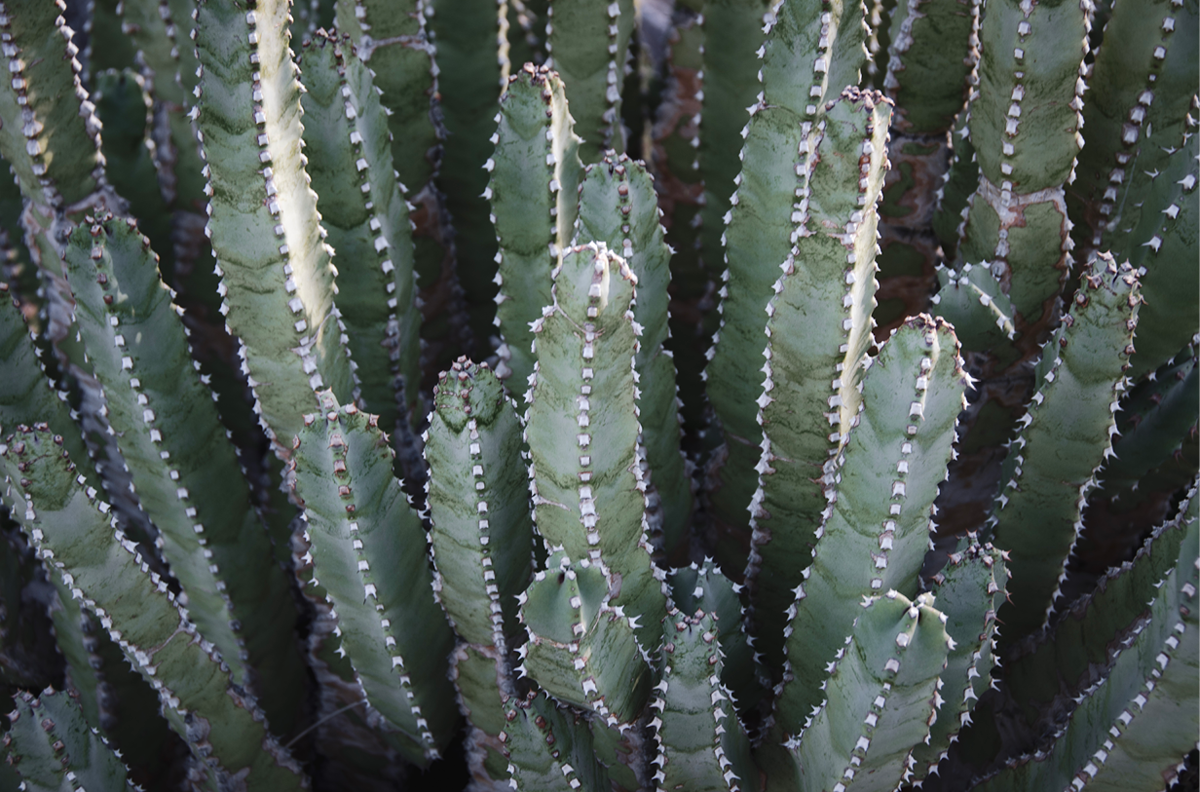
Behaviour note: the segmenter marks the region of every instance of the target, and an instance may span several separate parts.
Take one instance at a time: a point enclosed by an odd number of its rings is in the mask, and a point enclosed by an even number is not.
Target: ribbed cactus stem
[[[127,777],[127,769],[113,749],[101,734],[88,726],[77,704],[68,694],[47,689],[37,697],[22,691],[15,701],[15,709],[8,714],[9,728],[3,739],[10,765],[22,776],[22,788],[31,790],[71,788],[116,790],[137,788]]]

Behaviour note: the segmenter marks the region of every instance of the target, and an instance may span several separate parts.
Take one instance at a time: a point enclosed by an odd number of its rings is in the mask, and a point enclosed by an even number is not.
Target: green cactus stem
[[[509,381],[510,392],[521,394],[533,369],[532,336],[529,325],[551,301],[551,272],[573,236],[578,204],[577,188],[583,172],[578,153],[579,140],[574,134],[562,79],[547,69],[527,65],[511,77],[500,104],[494,141],[497,149],[484,166],[493,175],[484,194],[490,200],[499,248],[498,257],[496,324],[502,334],[497,375]]]
[[[138,557],[135,545],[116,527],[108,504],[96,500],[45,425],[32,429],[25,427],[5,437],[0,464],[6,479],[4,499],[45,563],[97,617],[137,670],[157,692],[167,719],[217,785],[236,776],[247,789],[300,789],[305,782],[298,766],[268,732],[261,710],[230,680],[228,668],[199,635],[168,585]]]
[[[948,261],[955,258],[969,199],[977,190],[979,183],[979,168],[969,134],[970,104],[956,118],[950,137],[951,157],[943,183],[937,192],[937,206],[930,222]]]
[[[693,503],[690,475],[680,448],[681,437],[675,368],[672,353],[663,349],[669,339],[667,287],[672,277],[669,268],[670,250],[664,242],[654,186],[644,167],[623,156],[617,159],[607,155],[603,161],[589,167],[580,187],[578,227],[574,245],[601,242],[623,258],[636,279],[639,298],[632,307],[634,323],[641,327],[634,363],[639,392],[637,399],[646,464],[653,474],[647,485],[647,508],[652,536],[668,558],[686,558]]]
[[[951,323],[964,349],[971,351],[1005,349],[1005,342],[1015,339],[1015,316],[1012,304],[987,263],[976,265],[965,263],[958,270],[939,265],[936,275],[940,286],[939,291],[931,300],[936,314]]]
[[[343,319],[354,366],[372,375],[362,377],[361,398],[366,409],[377,416],[390,434],[399,424],[398,440],[420,424],[419,395],[420,369],[419,329],[409,207],[395,178],[388,121],[370,71],[348,42],[318,30],[303,51],[301,77],[305,92],[300,100],[305,114],[304,140],[319,211],[338,265],[336,305]]]
[[[880,95],[848,89],[839,101],[828,104],[822,117],[805,126],[794,190],[792,250],[780,264],[764,314],[762,383],[755,398],[755,428],[762,432],[753,471],[758,485],[750,498],[751,550],[746,575],[760,647],[771,664],[781,664],[786,609],[793,602],[802,569],[809,563],[812,543],[827,504],[822,469],[839,448],[858,408],[860,371],[869,342],[875,280],[876,203],[882,186],[889,110]],[[747,369],[753,364],[740,360],[740,368]]]
[[[1011,554],[1010,602],[1000,610],[1002,646],[1041,627],[1053,609],[1068,555],[1082,530],[1081,510],[1101,464],[1110,455],[1119,395],[1124,388],[1141,297],[1137,277],[1127,264],[1119,268],[1110,255],[1097,256],[1085,269],[1069,315],[1047,344],[1035,373],[1036,391],[1009,449],[1001,477],[1002,485],[991,520],[995,544]]]
[[[221,275],[222,308],[230,332],[242,342],[239,351],[262,425],[282,458],[290,453],[290,439],[300,430],[302,414],[313,409],[316,389],[332,388],[341,402],[350,402],[356,385],[340,320],[333,302],[335,273],[301,151],[301,89],[286,37],[289,3],[268,0],[248,12],[228,0],[206,0],[198,4],[194,35],[203,74],[193,114],[206,160],[210,216],[207,229]]]
[[[951,328],[922,315],[908,321],[885,343],[864,377],[860,411],[844,449],[826,465],[822,483],[828,505],[814,534],[810,565],[796,575],[783,629],[787,651],[784,681],[776,707],[777,722],[793,735],[825,695],[820,686],[828,674],[827,665],[842,648],[863,600],[891,590],[917,595],[918,576],[933,526],[934,502],[952,452],[956,416],[962,405],[966,381]],[[769,612],[759,615],[771,602],[763,596],[754,617],[764,624],[778,623]],[[780,552],[768,544],[762,550],[764,557]],[[793,579],[775,580],[772,587],[784,587]],[[781,567],[779,560],[768,571]]]
[[[402,738],[409,760],[422,765],[437,757],[449,740],[455,725],[452,688],[445,676],[446,661],[452,646],[452,634],[432,595],[433,579],[425,561],[425,539],[420,522],[392,473],[391,452],[374,418],[351,405],[340,407],[327,391],[322,394],[322,412],[305,416],[305,431],[299,436],[294,466],[296,494],[303,500],[307,531],[317,575],[337,618],[342,650],[348,655],[370,704]]]
[[[78,705],[68,694],[47,689],[36,698],[24,691],[15,702],[16,708],[8,715],[9,727],[3,741],[8,753],[8,761],[22,777],[22,789],[37,792],[65,789],[87,789],[114,790],[138,788],[127,778],[127,769],[101,735],[88,726]]]
[[[651,563],[647,528],[636,380],[637,327],[633,318],[634,277],[625,263],[599,242],[567,250],[554,274],[553,301],[533,324],[538,359],[527,396],[525,439],[529,446],[535,524],[548,546],[562,546],[569,558],[602,562],[613,576],[614,606],[624,606],[639,624],[637,636],[646,650],[656,646],[665,609],[664,573]]]
[[[526,789],[532,792],[571,792],[608,789],[610,785],[607,771],[594,755],[592,733],[579,716],[560,706],[543,693],[524,700],[515,699],[506,706],[503,743],[508,761],[507,769],[518,789]]]

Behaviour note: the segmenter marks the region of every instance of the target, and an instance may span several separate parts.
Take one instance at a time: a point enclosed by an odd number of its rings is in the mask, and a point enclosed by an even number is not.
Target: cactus
[[[288,0],[0,0],[0,37],[9,71],[0,100],[0,316],[0,689],[16,719],[0,726],[0,788],[396,790],[433,780],[449,789],[624,790],[1155,789],[1196,767],[1197,373],[1197,0],[1136,0],[681,1],[673,8],[622,1]]]

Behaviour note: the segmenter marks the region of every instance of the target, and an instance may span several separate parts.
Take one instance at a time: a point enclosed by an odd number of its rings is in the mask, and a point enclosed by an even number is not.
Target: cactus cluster
[[[0,39],[10,75],[0,96],[0,374],[0,681],[11,712],[0,724],[0,789],[352,789],[852,791],[863,790],[1156,790],[1196,781],[1200,699],[1198,435],[1200,92],[1198,0],[686,0],[634,3],[623,0],[0,0]]]

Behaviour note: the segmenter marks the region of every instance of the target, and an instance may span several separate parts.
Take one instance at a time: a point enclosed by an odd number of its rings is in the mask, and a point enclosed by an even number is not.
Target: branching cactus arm
[[[294,467],[296,495],[303,500],[316,575],[337,615],[343,650],[347,653],[370,703],[404,739],[402,743],[409,759],[422,765],[437,757],[452,736],[456,717],[452,687],[446,676],[446,664],[454,637],[432,594],[432,576],[426,563],[424,530],[392,472],[392,454],[374,416],[359,412],[352,404],[341,408],[327,391],[322,394],[322,412],[304,417],[307,425],[298,438]]]
[[[992,518],[996,546],[1011,552],[1010,604],[1001,610],[1003,644],[1040,628],[1050,612],[1064,573],[1066,558],[1082,528],[1081,510],[1088,491],[1096,485],[1095,472],[1111,453],[1115,409],[1125,379],[1140,302],[1140,285],[1128,265],[1119,268],[1109,255],[1096,257],[1084,272],[1070,315],[1046,346],[1036,373],[1036,393],[1013,441],[1001,476],[1003,483]]]
[[[206,159],[210,196],[208,231],[222,276],[223,308],[229,330],[241,340],[240,354],[256,401],[256,410],[279,455],[286,456],[304,414],[314,408],[317,388],[332,388],[340,401],[350,403],[356,386],[333,297],[334,272],[301,152],[300,89],[287,40],[288,3],[268,0],[249,12],[229,0],[206,0],[198,4],[194,37],[203,75],[194,115]]]
[[[485,194],[490,200],[499,247],[498,266],[497,326],[503,336],[497,375],[508,380],[512,393],[521,394],[533,369],[532,334],[528,325],[539,317],[543,306],[550,304],[551,272],[571,240],[578,203],[577,187],[583,173],[578,154],[579,139],[574,135],[562,81],[553,72],[528,65],[511,77],[497,116],[496,150],[485,166],[493,175]]]
[[[844,451],[828,463],[824,480],[829,502],[816,536],[811,564],[797,580],[792,603],[786,612],[787,660],[784,685],[776,708],[779,725],[790,734],[798,733],[806,717],[825,697],[820,685],[828,675],[827,665],[843,647],[864,599],[892,590],[917,596],[919,573],[933,525],[934,502],[951,456],[956,417],[962,405],[965,379],[952,330],[946,325],[924,316],[909,320],[883,346],[863,381],[862,408]]]
[[[1002,346],[1005,341],[1015,339],[1015,317],[1012,304],[986,263],[982,265],[964,264],[957,270],[943,266],[938,266],[937,275],[940,285],[939,293],[931,298],[936,314],[950,322],[965,350],[972,351],[992,350]]]
[[[662,572],[652,565],[646,534],[644,483],[642,475],[634,364],[638,338],[630,305],[634,296],[634,277],[623,261],[598,243],[569,249],[554,274],[553,301],[534,324],[538,360],[527,396],[526,437],[531,453],[531,486],[537,530],[550,546],[561,546],[569,557],[600,562],[622,581],[613,580],[614,606],[624,606],[638,622],[638,636],[647,652],[656,645],[665,608]]]
[[[367,410],[377,415],[389,434],[400,420],[409,430],[419,422],[417,411],[420,378],[419,315],[415,303],[415,280],[410,211],[394,175],[388,119],[370,71],[349,43],[318,32],[302,52],[301,80],[306,91],[300,100],[305,113],[304,139],[317,206],[336,253],[338,295],[335,300],[344,322],[354,366],[364,372],[361,397]],[[396,412],[399,401],[406,413]]]
[[[239,774],[248,790],[301,789],[306,783],[297,764],[268,732],[261,711],[231,683],[228,668],[197,633],[165,581],[152,572],[136,554],[136,546],[111,524],[111,508],[80,483],[73,465],[46,428],[25,428],[4,438],[0,462],[5,479],[3,498],[46,564],[99,619],[130,661],[157,692],[167,718],[217,784]]]

